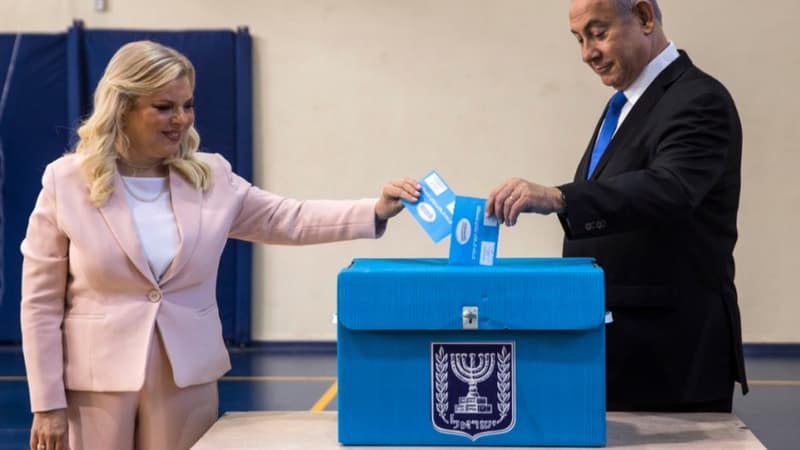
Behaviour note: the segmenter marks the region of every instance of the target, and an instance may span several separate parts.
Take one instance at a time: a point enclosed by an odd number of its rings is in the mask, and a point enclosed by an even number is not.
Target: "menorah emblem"
[[[513,429],[516,421],[515,404],[515,342],[431,342],[431,417],[434,429],[440,433],[460,435],[474,441],[483,436],[506,433]]]
[[[455,413],[488,414],[492,414],[492,405],[488,403],[487,398],[479,395],[477,384],[484,382],[493,374],[495,367],[495,353],[459,353],[451,355],[451,368],[456,377],[463,382],[468,384],[468,392],[466,396],[460,397],[458,402],[455,406]]]

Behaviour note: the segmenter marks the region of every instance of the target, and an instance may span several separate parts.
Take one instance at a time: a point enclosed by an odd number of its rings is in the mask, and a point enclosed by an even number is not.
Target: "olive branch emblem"
[[[503,420],[508,413],[510,406],[511,393],[509,392],[511,384],[510,366],[511,355],[505,346],[503,346],[501,351],[497,355],[497,390],[498,388],[497,397],[498,402],[497,405],[498,411],[500,415],[498,422]]]
[[[448,409],[448,355],[444,352],[443,347],[440,347],[435,357],[436,361],[435,365],[436,377],[435,383],[436,397],[436,410],[439,416],[446,423],[450,424],[445,415]]]

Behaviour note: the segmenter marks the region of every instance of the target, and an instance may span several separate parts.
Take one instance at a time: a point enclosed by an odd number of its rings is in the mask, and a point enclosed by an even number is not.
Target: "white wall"
[[[92,11],[94,0],[0,0],[0,31],[63,31],[77,17],[89,28],[189,29],[249,27],[254,40],[255,181],[267,190],[302,198],[348,198],[377,195],[384,181],[405,176],[418,177],[435,167],[459,194],[483,196],[506,177],[514,175],[553,185],[569,180],[610,91],[579,60],[577,44],[567,28],[568,1],[493,0],[108,0],[107,12]],[[800,49],[794,30],[800,3],[792,0],[730,2],[725,0],[676,0],[662,2],[667,34],[700,66],[727,85],[738,104],[744,127],[743,185],[736,273],[746,342],[800,342],[794,272],[800,235],[793,228],[800,220],[800,189],[797,182],[800,104],[795,83],[800,77]],[[257,340],[334,340],[335,275],[355,257],[447,257],[447,240],[434,246],[407,213],[393,220],[384,239],[295,248],[256,246],[254,265],[253,338]],[[502,230],[499,256],[558,256],[562,234],[555,218],[529,215],[514,228]]]

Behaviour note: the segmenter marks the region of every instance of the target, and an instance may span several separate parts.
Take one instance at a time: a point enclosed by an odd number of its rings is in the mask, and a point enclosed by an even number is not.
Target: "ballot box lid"
[[[591,258],[499,258],[492,267],[450,265],[446,259],[432,258],[410,259],[356,259],[339,273],[337,287],[337,318],[339,326],[357,330],[581,330],[603,326],[605,317],[603,272]]]

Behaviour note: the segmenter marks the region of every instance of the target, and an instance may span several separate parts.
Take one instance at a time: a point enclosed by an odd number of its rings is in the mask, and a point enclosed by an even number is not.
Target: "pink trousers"
[[[175,386],[171,367],[165,353],[160,334],[156,329],[151,342],[144,385],[139,392],[109,392],[67,391],[70,450],[170,450],[189,449],[212,425],[218,417],[218,395],[216,382],[180,388]]]

